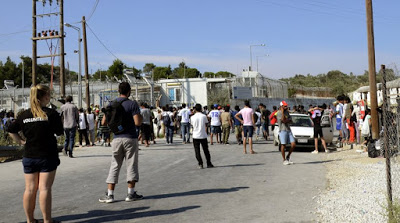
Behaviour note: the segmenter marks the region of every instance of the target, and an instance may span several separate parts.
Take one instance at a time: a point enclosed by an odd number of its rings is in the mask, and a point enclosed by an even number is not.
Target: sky
[[[180,62],[185,62],[187,66],[199,69],[200,72],[228,71],[238,75],[252,64],[253,70],[258,70],[263,76],[276,79],[290,77],[296,74],[308,74],[315,75],[334,70],[361,75],[368,69],[368,58],[365,4],[365,0],[206,0],[199,1],[178,0],[64,0],[64,22],[83,28],[79,22],[85,15],[88,25],[87,32],[89,71],[94,72],[99,69],[107,69],[116,58],[120,59],[127,65],[142,69],[145,63],[153,63],[157,66],[166,66],[177,67]],[[3,4],[0,8],[0,61],[5,61],[8,55],[14,61],[19,62],[21,55],[32,56],[32,0],[0,0]],[[400,0],[373,0],[376,61],[377,69],[382,64],[395,69],[400,59],[399,27],[400,23]],[[73,52],[78,49],[78,32],[71,28],[65,27],[65,60],[72,70],[78,71],[78,55]],[[59,18],[54,16],[37,19],[38,30],[59,29]],[[38,55],[49,55],[49,46],[57,46],[57,41],[38,41]],[[43,6],[40,0],[37,4],[37,15],[58,11],[57,4]],[[38,63],[50,63],[50,59],[38,59]],[[58,66],[58,58],[54,61]]]

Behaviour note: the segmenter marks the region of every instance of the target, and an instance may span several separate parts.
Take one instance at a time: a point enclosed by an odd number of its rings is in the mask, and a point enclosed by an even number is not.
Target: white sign
[[[252,97],[252,88],[250,87],[233,87],[233,99],[251,99]]]

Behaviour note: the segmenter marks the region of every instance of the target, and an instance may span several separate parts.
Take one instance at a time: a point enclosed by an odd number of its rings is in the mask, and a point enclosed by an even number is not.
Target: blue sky
[[[148,0],[144,1],[132,0],[99,0],[96,8],[92,14],[96,0],[65,0],[64,6],[65,22],[81,27],[77,22],[85,15],[91,30],[87,29],[89,56],[89,70],[106,69],[115,59],[92,34],[91,29],[111,52],[129,66],[141,69],[145,63],[151,62],[159,66],[176,66],[183,61],[190,67],[198,68],[201,72],[210,71],[215,72],[225,70],[237,74],[250,65],[250,45],[266,44],[266,47],[252,46],[252,62],[254,71],[258,60],[258,70],[265,76],[272,78],[290,77],[296,74],[310,74],[315,75],[336,69],[348,73],[361,74],[368,69],[368,60],[365,7],[365,0],[204,0],[200,1],[168,0]],[[21,54],[31,56],[32,0],[20,0],[4,1],[0,11],[0,60],[4,62],[8,55],[16,62]],[[400,59],[399,27],[400,23],[400,0],[374,0],[374,20],[376,55],[376,65],[385,64],[390,68],[394,68]],[[77,32],[65,26],[66,37],[65,44],[66,59],[72,70],[78,70],[78,56],[72,52],[77,49]],[[38,19],[38,29],[58,29],[58,17]],[[50,54],[46,42],[40,41],[38,55]],[[36,13],[47,13],[56,9],[54,4],[51,10],[47,5],[44,9],[39,1]],[[38,59],[39,63],[50,62],[50,59]],[[53,40],[53,46],[58,41]]]

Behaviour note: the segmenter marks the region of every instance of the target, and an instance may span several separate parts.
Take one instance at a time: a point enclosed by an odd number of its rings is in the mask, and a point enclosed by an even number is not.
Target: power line
[[[11,33],[8,33],[0,34],[0,37],[14,35],[22,33],[31,32],[33,31],[31,30],[22,30],[24,31],[19,31]]]
[[[96,1],[89,16],[88,17],[87,21],[89,21],[94,13],[100,0],[96,0]]]
[[[103,46],[109,53],[117,59],[120,60],[113,52],[112,54],[112,51],[107,48],[107,47],[99,38],[94,32],[91,28],[87,22],[86,23],[86,24],[89,29],[96,38]]]

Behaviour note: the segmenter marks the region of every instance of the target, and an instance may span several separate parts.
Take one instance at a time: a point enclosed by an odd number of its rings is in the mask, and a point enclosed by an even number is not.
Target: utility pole
[[[60,12],[52,12],[44,14],[36,14],[36,0],[32,0],[33,3],[32,8],[32,85],[36,85],[37,73],[37,58],[43,58],[60,56],[60,91],[61,97],[65,97],[65,84],[64,80],[65,80],[64,74],[65,70],[64,59],[64,40],[63,5],[63,0],[55,1],[59,6]],[[50,40],[52,39],[60,39],[60,54],[54,54],[39,56],[37,56],[37,40]],[[49,16],[60,16],[60,30],[42,30],[41,32],[37,32],[37,17],[45,17]],[[53,1],[49,1],[50,7]],[[45,0],[43,4],[46,4]]]
[[[368,48],[369,75],[370,98],[371,115],[372,127],[372,139],[378,139],[379,137],[378,111],[377,110],[377,98],[376,75],[375,52],[374,44],[374,40],[373,19],[373,13],[372,0],[366,0],[366,6],[367,26]]]
[[[83,16],[82,19],[82,23],[83,39],[84,53],[85,69],[86,95],[86,103],[88,109],[90,106],[90,98],[89,83],[89,79],[88,62],[87,44],[86,29],[86,25],[85,16]]]
[[[65,98],[65,69],[64,50],[64,21],[63,16],[64,18],[63,9],[63,0],[61,0],[59,1],[60,7],[60,90],[61,98]]]
[[[32,85],[35,86],[36,84],[36,80],[37,62],[37,44],[36,40],[33,40],[32,43]],[[33,0],[32,11],[32,38],[36,38],[37,29],[36,18],[36,0]]]

